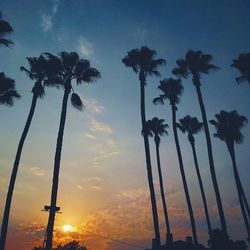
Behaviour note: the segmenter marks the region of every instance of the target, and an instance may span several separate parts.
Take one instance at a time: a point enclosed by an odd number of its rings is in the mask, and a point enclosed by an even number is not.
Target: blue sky
[[[238,86],[234,79],[239,73],[230,67],[232,60],[242,52],[249,52],[250,28],[249,10],[250,2],[246,0],[177,1],[119,0],[77,0],[73,1],[59,0],[38,0],[6,1],[2,0],[0,4],[4,19],[10,22],[15,31],[11,37],[16,44],[12,49],[1,48],[0,70],[16,80],[16,87],[23,97],[15,103],[14,108],[0,107],[0,114],[2,118],[0,124],[1,141],[0,146],[0,196],[5,197],[9,178],[17,144],[24,125],[32,97],[30,93],[33,83],[24,73],[19,71],[20,65],[27,66],[26,56],[38,56],[43,52],[77,51],[81,57],[89,59],[94,66],[100,70],[102,78],[92,85],[82,85],[75,88],[84,100],[86,109],[81,113],[74,110],[69,103],[62,156],[59,196],[58,202],[63,210],[62,221],[79,226],[89,221],[94,225],[93,230],[103,233],[103,229],[98,226],[104,218],[109,218],[111,222],[109,234],[115,234],[117,219],[112,217],[112,212],[121,207],[119,211],[127,211],[129,202],[139,209],[147,197],[147,186],[142,139],[140,135],[139,90],[138,76],[122,64],[121,60],[129,50],[145,45],[157,51],[159,58],[167,59],[167,65],[159,68],[163,78],[170,77],[176,60],[184,56],[188,49],[200,50],[214,56],[214,64],[222,69],[202,78],[202,90],[209,120],[221,110],[230,111],[234,109],[249,119],[249,85],[245,83]],[[63,91],[47,88],[44,100],[38,101],[37,108],[24,149],[12,209],[11,222],[17,233],[21,222],[46,224],[47,216],[39,211],[49,199],[53,161]],[[241,226],[243,222],[237,211],[238,206],[230,159],[225,144],[213,138],[212,140],[216,170],[223,200],[228,214],[233,215],[228,222],[232,237],[244,238],[245,234]],[[162,139],[161,149],[166,191],[170,193],[169,202],[173,212],[174,230],[191,234],[188,226],[179,226],[176,208],[185,210],[185,204],[179,172],[174,143],[170,126],[168,137]],[[200,228],[202,241],[206,242],[205,222],[199,212],[202,206],[195,175],[191,150],[185,135],[179,134],[188,182],[196,213],[200,216],[197,223]],[[202,133],[196,137],[198,156],[211,210],[214,211],[213,224],[218,226],[218,219],[216,215],[215,202],[209,171],[204,134]],[[146,105],[147,119],[157,115],[171,125],[170,105],[154,106],[151,100],[160,93],[157,89],[160,80],[151,76],[147,79],[146,96]],[[250,130],[248,125],[243,131],[245,138],[244,144],[237,146],[236,151],[240,174],[248,197],[250,193],[249,160]],[[190,79],[183,81],[184,93],[176,115],[180,118],[187,114],[201,118],[197,97]],[[133,238],[133,229],[128,229],[115,236],[121,239],[127,238],[133,242],[140,242],[147,246],[148,238],[152,237],[152,227]],[[155,170],[154,146],[152,142],[152,160]],[[149,209],[146,213],[150,225],[151,219]],[[90,236],[89,245],[94,246],[94,240]],[[22,206],[23,202],[30,204],[29,209]],[[29,219],[26,215],[25,208],[29,213]],[[210,127],[211,135],[215,128]],[[139,225],[144,228],[144,224],[140,221]],[[31,241],[32,237],[27,239],[27,244]],[[155,171],[156,186],[158,184]],[[106,245],[98,249],[106,249]],[[3,210],[3,202],[0,206]]]

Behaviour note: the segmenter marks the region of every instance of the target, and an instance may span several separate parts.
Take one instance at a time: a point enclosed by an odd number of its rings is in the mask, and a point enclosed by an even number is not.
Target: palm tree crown
[[[192,117],[188,115],[181,119],[179,119],[179,122],[181,123],[177,123],[177,127],[184,133],[188,133],[188,137],[190,141],[190,142],[194,142],[194,138],[193,135],[198,133],[202,130],[203,126],[203,123],[199,121],[196,117]]]
[[[237,111],[225,112],[227,111],[222,110],[220,113],[215,115],[216,119],[217,120],[210,120],[210,123],[215,126],[217,132],[213,135],[223,141],[227,142],[225,143],[233,144],[234,142],[239,144],[243,142],[244,138],[240,130],[247,124],[247,118],[238,114]]]
[[[14,43],[9,39],[4,38],[7,37],[5,36],[13,32],[13,29],[10,24],[6,21],[2,19],[2,14],[0,10],[0,45],[6,46],[7,47],[11,47]]]
[[[96,68],[90,67],[90,62],[85,59],[80,59],[78,54],[75,52],[60,52],[59,57],[53,55],[49,53],[44,53],[47,57],[49,62],[48,66],[51,66],[46,68],[46,74],[48,78],[44,83],[45,85],[52,86],[54,85],[59,86],[64,86],[65,90],[68,90],[69,92],[73,91],[71,98],[71,102],[73,107],[79,110],[83,110],[83,104],[81,99],[74,91],[72,84],[72,80],[76,80],[77,85],[82,84],[83,82],[87,83],[91,83],[100,77],[100,72]]]
[[[250,84],[250,53],[241,53],[238,58],[238,59],[233,60],[233,64],[230,66],[236,68],[240,71],[241,75],[242,76],[238,77],[235,78],[238,84],[241,82],[246,81]]]
[[[186,54],[184,59],[180,59],[176,61],[178,67],[174,68],[172,72],[174,74],[178,76],[178,77],[182,77],[187,78],[191,73],[193,76],[193,83],[198,86],[200,86],[200,81],[199,81],[201,73],[202,74],[207,74],[211,71],[220,69],[216,66],[212,64],[211,65],[212,57],[212,56],[207,54],[203,54],[203,53],[204,52],[200,51],[189,50]]]
[[[164,119],[160,119],[156,117],[155,117],[152,119],[147,121],[146,126],[147,132],[149,136],[154,136],[155,143],[159,146],[160,142],[161,141],[160,136],[168,135],[168,133],[166,129],[168,128],[168,124],[164,123],[165,121]]]
[[[141,49],[134,49],[128,52],[127,56],[122,59],[122,61],[127,67],[131,67],[135,73],[138,73],[142,71],[144,72],[144,77],[148,76],[146,75],[151,75],[160,76],[160,74],[158,70],[158,66],[166,64],[166,60],[162,59],[154,59],[157,55],[155,50],[152,50],[147,47],[141,47]]]
[[[16,91],[15,86],[15,82],[13,79],[6,77],[4,73],[2,72],[0,72],[0,104],[6,105],[8,106],[12,106],[14,103],[14,98],[20,98],[20,96],[18,92]]]
[[[180,79],[177,79],[170,78],[160,81],[160,85],[157,87],[164,93],[158,96],[160,97],[158,97],[154,98],[153,103],[155,104],[159,103],[160,104],[164,104],[164,100],[167,99],[171,100],[170,101],[170,104],[175,106],[177,104],[180,102],[180,96],[182,95],[183,91],[183,87]]]

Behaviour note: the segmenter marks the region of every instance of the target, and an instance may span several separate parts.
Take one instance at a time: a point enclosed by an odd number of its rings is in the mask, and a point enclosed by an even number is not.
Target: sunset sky
[[[18,142],[27,117],[32,97],[31,90],[34,83],[24,73],[19,71],[20,66],[28,66],[26,57],[38,56],[43,52],[57,53],[63,51],[77,51],[81,58],[86,58],[101,72],[102,78],[93,84],[74,87],[84,100],[85,110],[81,112],[75,110],[69,103],[63,144],[58,200],[62,213],[56,216],[55,243],[66,242],[72,239],[78,240],[90,250],[131,250],[136,248],[119,244],[96,235],[108,237],[143,247],[150,247],[153,232],[151,211],[146,172],[140,117],[138,76],[122,64],[121,60],[129,50],[145,45],[157,51],[158,57],[166,59],[167,64],[159,69],[163,78],[170,77],[176,60],[184,56],[188,49],[200,50],[214,56],[213,63],[222,69],[202,78],[202,90],[209,120],[222,110],[230,111],[235,109],[250,120],[250,86],[246,83],[237,86],[235,79],[239,74],[237,70],[230,67],[232,61],[242,52],[250,52],[250,35],[249,0],[154,0],[5,0],[1,0],[0,5],[4,20],[9,21],[15,31],[10,37],[15,43],[12,49],[0,47],[0,70],[16,81],[16,87],[22,97],[12,108],[0,106],[0,217],[1,221],[10,176]],[[39,101],[24,148],[16,183],[11,212],[7,244],[7,250],[28,250],[42,244],[48,214],[41,211],[45,204],[49,204],[53,169],[53,162],[60,115],[63,91],[46,87],[46,97]],[[159,94],[157,87],[161,78],[148,77],[146,89],[146,114],[148,119],[157,116],[166,120],[169,125],[169,136],[161,139],[161,157],[170,221],[175,239],[185,239],[191,232],[172,133],[170,105],[156,106],[152,105],[152,99]],[[212,137],[215,166],[224,207],[230,236],[234,239],[245,239],[246,235],[239,207],[230,158],[225,144],[217,139]],[[203,243],[207,242],[206,224],[190,146],[186,136],[179,133],[185,168],[197,225],[199,240]],[[208,162],[204,132],[196,136],[197,152],[214,228],[220,226]],[[248,199],[250,195],[249,154],[250,145],[250,124],[242,130],[246,141],[241,145],[236,145],[236,155],[240,174]],[[184,93],[178,108],[177,117],[182,118],[187,114],[201,118],[197,97],[190,78],[183,81]],[[150,140],[152,160],[163,241],[165,230],[159,191],[153,140]],[[73,226],[73,232],[62,232],[65,223]],[[214,127],[209,126],[211,135],[215,132]]]

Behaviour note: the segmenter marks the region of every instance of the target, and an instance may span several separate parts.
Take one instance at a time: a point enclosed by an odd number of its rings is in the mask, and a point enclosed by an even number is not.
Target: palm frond
[[[72,93],[71,98],[71,103],[73,107],[80,111],[81,111],[85,108],[84,107],[83,103],[80,97],[76,93]]]

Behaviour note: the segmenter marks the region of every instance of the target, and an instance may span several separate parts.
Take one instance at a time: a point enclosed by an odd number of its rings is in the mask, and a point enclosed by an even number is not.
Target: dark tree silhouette
[[[172,123],[174,136],[176,147],[179,164],[182,180],[186,199],[188,210],[189,212],[191,225],[192,229],[193,237],[195,245],[199,244],[198,243],[197,235],[194,216],[190,197],[187,183],[184,168],[181,151],[178,137],[176,119],[177,104],[180,102],[180,95],[181,97],[183,91],[183,87],[180,79],[176,79],[170,78],[169,79],[165,79],[161,81],[160,80],[160,85],[158,87],[163,93],[158,97],[153,100],[154,105],[155,104],[164,104],[164,102],[167,98],[170,102],[170,103],[172,110]]]
[[[241,53],[238,58],[239,59],[234,59],[232,64],[231,67],[237,68],[241,74],[241,76],[235,78],[238,84],[245,81],[249,83],[250,85],[250,53]]]
[[[80,245],[80,243],[76,241],[71,241],[71,242],[64,244],[66,245],[61,245],[61,244],[55,248],[52,249],[54,250],[86,250],[88,249],[84,246]],[[36,247],[32,248],[32,250],[43,250],[43,248],[41,247]]]
[[[213,156],[211,140],[209,131],[207,118],[206,111],[201,91],[201,81],[200,83],[201,74],[207,74],[212,71],[218,70],[219,68],[212,64],[211,65],[212,57],[213,56],[205,54],[201,51],[197,51],[189,50],[186,54],[184,59],[180,59],[176,62],[178,66],[173,70],[173,74],[177,75],[177,76],[186,78],[190,75],[192,75],[192,80],[196,90],[201,111],[204,127],[207,145],[208,156],[209,160],[210,170],[214,188],[216,199],[218,209],[222,228],[225,234],[227,234],[227,228],[221,198],[215,170]]]
[[[14,98],[20,98],[20,96],[16,89],[15,88],[15,82],[13,79],[6,77],[4,73],[2,72],[0,72],[0,104],[3,105],[12,106],[14,103]]]
[[[200,172],[197,157],[195,146],[195,142],[194,135],[198,133],[202,130],[203,126],[203,123],[199,122],[197,118],[195,117],[190,117],[189,115],[182,118],[184,119],[179,119],[179,124],[178,122],[177,126],[183,133],[187,133],[188,135],[188,139],[191,145],[194,161],[199,184],[205,213],[209,235],[211,235],[212,231],[208,208],[207,204],[206,197]]]
[[[33,117],[36,106],[37,100],[39,98],[43,98],[45,93],[43,83],[46,78],[44,73],[46,66],[46,58],[42,55],[37,58],[33,57],[34,58],[28,57],[27,59],[29,63],[29,69],[24,68],[26,67],[21,67],[20,70],[26,72],[28,76],[31,80],[35,80],[35,83],[32,89],[33,96],[31,105],[29,113],[18,145],[15,160],[13,166],[12,172],[7,195],[4,211],[3,219],[2,224],[0,242],[0,250],[4,250],[6,240],[8,225],[10,211],[12,198],[18,169],[21,156],[24,143],[29,130],[30,125]]]
[[[209,239],[208,242],[208,246],[213,250],[220,250],[224,249],[227,250],[231,250],[231,241],[230,241],[228,236],[220,229],[213,229]]]
[[[162,202],[165,221],[167,232],[167,239],[172,239],[172,237],[170,227],[169,218],[168,214],[166,201],[165,197],[163,180],[162,176],[161,165],[159,147],[160,149],[161,136],[168,135],[168,134],[167,130],[168,126],[165,122],[164,119],[160,119],[156,117],[152,119],[147,121],[146,126],[146,131],[144,131],[148,133],[148,136],[154,136],[155,145],[158,171],[160,188]]]
[[[2,14],[0,10],[0,46],[2,45],[7,47],[11,47],[14,43],[9,39],[6,38],[6,35],[8,35],[13,32],[13,29],[11,25],[6,21],[2,19]]]
[[[91,83],[101,76],[99,72],[96,68],[91,67],[89,61],[84,59],[80,59],[76,52],[66,53],[68,52],[61,52],[58,57],[46,52],[46,55],[53,66],[50,73],[49,71],[48,79],[45,84],[51,84],[55,83],[60,84],[64,87],[64,92],[61,113],[60,122],[57,139],[56,149],[54,161],[53,181],[51,195],[51,199],[49,215],[47,229],[47,237],[45,249],[50,250],[52,247],[53,232],[56,209],[57,196],[59,177],[61,154],[66,116],[68,100],[70,94],[72,91],[71,99],[71,103],[74,108],[81,111],[83,108],[83,104],[80,98],[74,91],[72,85],[72,81],[75,80],[78,85],[84,83]]]
[[[160,76],[158,69],[159,66],[166,64],[166,61],[163,59],[156,59],[156,51],[152,50],[147,47],[141,47],[141,49],[134,49],[128,52],[127,56],[122,59],[122,62],[128,67],[132,68],[134,72],[139,74],[140,88],[140,99],[141,97],[140,103],[141,115],[142,131],[145,130],[146,123],[145,104],[145,93],[146,77],[152,75],[156,76]],[[146,162],[147,171],[151,202],[153,218],[154,227],[156,243],[156,247],[160,247],[160,235],[158,217],[157,207],[154,188],[151,163],[149,141],[148,136],[145,132],[143,136],[144,140],[144,143]]]
[[[210,123],[215,126],[216,132],[214,136],[225,142],[226,144],[232,160],[234,176],[238,194],[239,201],[242,213],[249,239],[250,239],[250,230],[249,219],[247,216],[246,208],[249,208],[248,203],[246,199],[244,190],[239,175],[236,161],[234,145],[235,143],[239,144],[243,142],[244,137],[240,130],[245,126],[247,122],[247,118],[238,114],[237,111],[226,112],[222,110],[220,113],[215,115],[216,120],[210,120]]]

